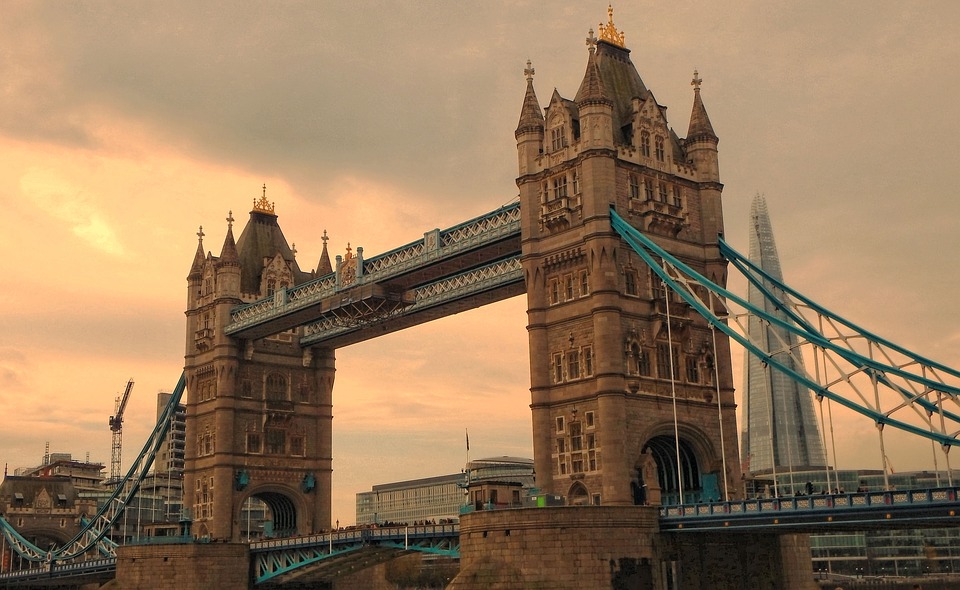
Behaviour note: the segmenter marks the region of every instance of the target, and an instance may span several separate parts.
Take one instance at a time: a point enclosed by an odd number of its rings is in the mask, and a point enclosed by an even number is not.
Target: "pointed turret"
[[[326,230],[324,230],[322,238],[323,245],[321,254],[315,272],[315,276],[319,277],[324,276],[333,272],[328,251],[327,243],[329,239]]]
[[[203,249],[203,244],[202,240],[204,236],[202,225],[197,232],[198,240],[198,247],[189,273],[187,279],[199,278],[201,276],[203,264],[205,259],[205,255]]]
[[[228,229],[221,252],[219,260],[219,265],[235,265],[239,266],[239,256],[232,231],[232,227],[234,220],[232,215],[232,211],[230,211],[227,218],[228,224]]]
[[[597,45],[591,30],[587,40],[589,48],[589,56],[586,70],[583,79],[576,95],[575,102],[579,111],[581,140],[586,148],[597,148],[602,147],[613,148],[614,104],[607,92],[597,60]]]
[[[688,156],[695,164],[700,182],[708,182],[719,183],[719,167],[717,146],[719,141],[712,127],[703,104],[700,93],[700,88],[702,81],[696,69],[691,84],[694,88],[694,102],[688,134],[685,143]]]
[[[528,60],[526,69],[524,71],[527,81],[527,86],[521,110],[519,122],[515,134],[518,139],[521,134],[529,132],[543,131],[544,127],[544,117],[536,95],[533,83],[533,77],[535,71],[530,60]]]
[[[694,87],[695,96],[687,135],[688,141],[711,140],[715,143],[719,140],[714,131],[702,101],[700,91],[700,85],[702,82],[696,70],[694,72],[694,78],[691,83]]]
[[[216,263],[216,275],[215,288],[217,297],[240,298],[241,263],[232,230],[234,220],[231,210],[226,219],[228,227],[220,256]]]
[[[535,71],[529,59],[524,72],[527,82],[527,87],[521,110],[520,119],[515,134],[517,142],[518,156],[520,175],[524,174],[535,169],[536,161],[543,152],[545,121],[533,85],[533,78]]]
[[[575,101],[580,108],[584,105],[594,103],[613,105],[608,97],[604,86],[596,60],[596,56],[592,47],[585,74],[577,93]]]

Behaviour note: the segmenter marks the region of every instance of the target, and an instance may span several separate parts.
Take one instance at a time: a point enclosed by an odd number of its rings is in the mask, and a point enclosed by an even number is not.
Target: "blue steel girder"
[[[95,550],[104,556],[115,557],[116,544],[107,535],[139,490],[139,486],[152,467],[156,454],[162,445],[185,388],[185,374],[181,375],[164,410],[139,455],[107,500],[91,519],[83,519],[81,529],[72,539],[62,546],[48,549],[42,549],[29,542],[8,522],[0,515],[0,532],[6,540],[9,547],[23,559],[35,563],[44,562],[50,564],[68,562],[82,558],[88,551]]]
[[[776,311],[771,313],[707,279],[666,251],[611,211],[611,225],[668,287],[679,295],[682,300],[711,324],[768,366],[785,374],[810,390],[819,400],[828,399],[871,419],[881,431],[887,425],[939,443],[946,450],[960,444],[960,415],[946,408],[947,404],[957,407],[960,396],[960,372],[933,362],[877,337],[804,298],[799,306],[793,303],[796,292],[753,267],[744,275],[757,285]],[[796,334],[798,345],[794,346],[785,341],[766,343],[753,339],[746,325],[747,321],[759,321]],[[743,258],[720,240],[720,252],[742,273],[747,267]],[[804,350],[814,366],[813,374],[803,366]],[[812,312],[813,318],[804,317],[804,312]],[[827,328],[837,332],[826,335]]]
[[[447,229],[427,231],[422,239],[369,259],[364,259],[359,248],[355,266],[342,265],[333,273],[293,287],[279,290],[271,297],[236,307],[231,313],[231,322],[225,329],[226,334],[237,338],[254,339],[274,334],[332,317],[342,321],[345,316],[360,321],[369,317],[373,321],[391,316],[413,302],[418,288],[450,278],[469,270],[488,266],[496,261],[516,256],[520,254],[520,203],[514,203]]]
[[[283,539],[272,539],[251,544],[251,555],[254,567],[254,580],[256,585],[271,585],[298,580],[322,581],[331,580],[338,576],[391,559],[405,552],[414,551],[459,558],[459,525],[455,524],[403,527],[370,528],[341,531]]]

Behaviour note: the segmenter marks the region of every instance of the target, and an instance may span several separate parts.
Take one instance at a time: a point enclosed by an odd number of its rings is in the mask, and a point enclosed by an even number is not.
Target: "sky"
[[[202,224],[206,248],[218,255],[229,211],[242,223],[264,184],[302,269],[315,268],[326,229],[332,257],[362,245],[367,258],[499,207],[517,197],[515,130],[525,89],[524,68],[532,60],[537,94],[544,106],[554,89],[572,99],[587,65],[586,33],[608,19],[606,2],[513,0],[241,2],[79,2],[0,0],[0,242],[6,255],[0,285],[0,458],[11,469],[40,463],[45,447],[110,465],[109,417],[129,377],[136,381],[123,432],[125,467],[138,453],[155,420],[157,391],[173,389],[184,363],[186,280]],[[944,1],[679,2],[618,2],[612,7],[634,63],[680,137],[685,136],[693,99],[693,70],[702,78],[702,97],[718,137],[727,241],[746,253],[749,202],[759,192],[767,199],[785,279],[799,290],[872,331],[952,367],[960,367],[960,323],[952,301],[959,290],[960,207],[955,176],[960,162],[960,122],[955,105],[960,89],[960,3]],[[353,523],[356,493],[379,483],[459,472],[466,458],[464,432],[470,430],[470,457],[532,456],[525,300],[519,297],[338,351],[334,406],[334,519]],[[839,468],[879,468],[875,429],[868,420],[839,416]],[[930,445],[890,436],[886,451],[897,471],[932,468]]]

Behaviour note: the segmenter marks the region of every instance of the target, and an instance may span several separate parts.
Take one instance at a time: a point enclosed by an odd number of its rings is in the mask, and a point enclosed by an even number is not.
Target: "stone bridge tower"
[[[682,493],[686,501],[737,495],[740,486],[734,398],[728,342],[677,297],[665,292],[658,278],[611,228],[611,206],[635,227],[709,278],[724,285],[727,265],[718,252],[717,236],[723,232],[717,140],[700,96],[700,80],[694,72],[693,107],[686,138],[680,138],[667,123],[666,112],[642,80],[609,11],[609,23],[600,27],[598,40],[590,31],[586,70],[574,100],[554,93],[542,111],[533,86],[534,69],[527,62],[527,87],[516,132],[522,217],[522,259],[526,277],[535,465],[538,486],[545,491],[566,496],[568,503],[615,505],[678,502]]]
[[[259,498],[269,507],[273,530],[278,534],[303,534],[329,528],[331,511],[332,393],[334,377],[334,350],[301,348],[294,330],[255,340],[234,339],[223,333],[233,307],[271,296],[275,291],[311,279],[314,273],[302,272],[278,224],[273,204],[266,200],[264,187],[238,240],[234,240],[231,214],[220,255],[204,254],[202,227],[198,248],[188,278],[185,368],[187,383],[184,506],[192,509],[193,535],[234,541],[243,538],[242,507],[249,497]],[[316,273],[328,274],[331,270],[325,245]]]

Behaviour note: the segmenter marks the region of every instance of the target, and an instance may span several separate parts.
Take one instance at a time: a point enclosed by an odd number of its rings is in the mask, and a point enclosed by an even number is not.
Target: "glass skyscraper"
[[[826,467],[826,458],[816,418],[812,396],[808,389],[753,355],[747,352],[744,359],[743,412],[741,443],[741,457],[745,473],[767,474],[799,471]],[[751,203],[748,259],[774,279],[782,280],[781,269],[765,198],[758,194]],[[781,363],[803,373],[803,361],[799,354],[790,354],[797,346],[797,336],[778,326],[770,325],[751,313],[748,319],[749,337]],[[764,296],[759,288],[750,283],[747,301],[768,313],[786,321],[786,314]],[[783,297],[772,285],[764,284],[769,291]]]

